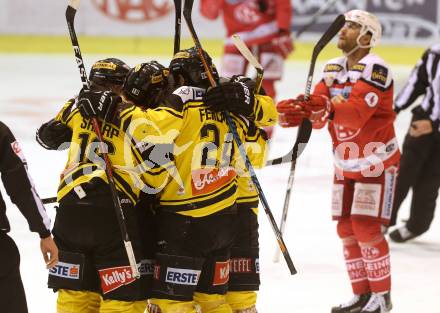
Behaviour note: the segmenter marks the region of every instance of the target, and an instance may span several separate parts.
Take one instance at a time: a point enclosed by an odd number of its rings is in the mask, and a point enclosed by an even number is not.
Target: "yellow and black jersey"
[[[234,205],[237,195],[237,172],[235,166],[236,155],[239,153],[229,129],[223,113],[211,111],[202,101],[205,89],[184,86],[177,89],[169,100],[182,108],[183,122],[179,136],[175,138],[174,159],[179,175],[179,180],[174,179],[165,187],[160,196],[160,205],[162,209],[194,217],[200,217],[209,215]],[[235,121],[240,138],[244,141],[248,125],[245,119],[231,115]]]
[[[117,189],[129,197],[134,204],[138,201],[140,190],[150,193],[157,193],[168,181],[169,172],[175,171],[172,160],[172,153],[173,141],[177,133],[174,129],[179,129],[182,122],[182,114],[170,108],[163,108],[159,107],[153,110],[144,111],[137,107],[127,104],[121,104],[112,123],[106,122],[101,125],[101,131],[103,138],[113,170],[113,174]],[[88,182],[97,177],[108,183],[105,172],[104,162],[99,152],[99,144],[90,120],[82,117],[75,105],[75,99],[70,99],[55,118],[72,129],[72,140],[69,151],[67,164],[62,174],[58,192],[58,202],[75,187]]]
[[[255,118],[254,122],[257,127],[264,127],[273,126],[277,123],[278,119],[278,114],[276,110],[276,106],[272,98],[268,96],[264,95],[255,95],[255,102],[254,106]]]

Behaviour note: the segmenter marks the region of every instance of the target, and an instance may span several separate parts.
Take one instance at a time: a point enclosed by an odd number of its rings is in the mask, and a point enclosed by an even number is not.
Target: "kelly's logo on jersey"
[[[226,262],[216,262],[215,265],[215,269],[214,273],[213,284],[214,286],[218,285],[222,285],[226,284],[229,280],[230,266],[230,262],[228,261],[224,261]]]
[[[132,283],[135,279],[132,274],[130,266],[123,266],[119,267],[116,267],[103,269],[99,270],[99,274],[101,281],[101,287],[104,294],[105,294],[122,286]]]
[[[104,14],[109,17],[131,23],[136,23],[159,19],[159,18],[168,14],[172,8],[172,2],[168,0],[163,1],[157,0],[92,0],[92,3]]]

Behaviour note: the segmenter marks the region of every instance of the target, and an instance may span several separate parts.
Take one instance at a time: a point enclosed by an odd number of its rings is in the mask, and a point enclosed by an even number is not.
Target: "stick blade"
[[[334,37],[337,33],[341,30],[345,23],[345,17],[342,13],[336,17],[336,18],[326,31],[321,37],[318,42],[315,46],[313,53],[319,53]]]
[[[259,70],[263,71],[263,67],[262,66],[255,57],[238,34],[232,34],[231,38],[233,42],[236,47],[240,52],[249,62],[252,66]]]
[[[76,10],[78,9],[80,2],[80,0],[69,0],[68,2],[68,6],[69,6]]]

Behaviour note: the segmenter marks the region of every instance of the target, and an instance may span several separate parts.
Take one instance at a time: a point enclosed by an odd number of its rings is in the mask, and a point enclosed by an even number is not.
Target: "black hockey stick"
[[[224,111],[226,121],[227,121],[229,128],[238,147],[241,155],[245,162],[246,167],[251,177],[253,183],[259,195],[262,204],[277,239],[279,247],[283,254],[291,274],[293,275],[297,273],[292,260],[283,239],[280,231],[278,228],[270,208],[254,170],[247,156],[245,149],[237,132],[236,126],[228,112]],[[205,68],[205,70],[212,86],[217,86],[218,82],[211,71],[205,58],[202,47],[194,28],[191,15],[194,0],[185,0],[183,12],[183,15],[187,24],[195,45]]]
[[[105,162],[105,171],[110,189],[115,211],[120,229],[123,239],[125,248],[132,273],[135,278],[140,278],[140,276],[131,242],[128,233],[124,215],[113,176],[112,167],[111,163],[106,152],[107,148],[103,142],[103,138],[101,133],[100,126],[96,118],[92,118],[91,121],[99,142],[99,148]],[[70,37],[81,76],[82,85],[85,90],[89,90],[90,87],[82,56],[74,27],[74,21],[80,0],[69,0],[69,4],[66,10],[66,18],[69,30]]]
[[[297,156],[298,158],[298,153],[303,151],[310,137],[312,130],[312,125],[309,119],[303,119],[302,123],[299,129],[296,141],[293,150],[294,155],[291,164],[285,197],[282,215],[280,225],[280,229],[283,235],[285,227],[290,200],[291,192],[293,185]],[[341,13],[334,21],[318,41],[313,50],[311,62],[309,69],[305,91],[304,99],[309,99],[311,91],[314,71],[317,58],[320,53],[323,49],[341,29],[345,23],[345,17]],[[277,251],[273,261],[279,260],[279,252]],[[298,138],[307,139],[307,141],[299,141]],[[300,143],[303,143],[300,151],[298,149]]]
[[[174,45],[174,53],[172,54],[176,54],[180,49],[181,28],[181,18],[182,4],[182,0],[174,0],[175,10],[175,26]]]
[[[48,197],[50,198],[45,198],[41,199],[43,204],[49,204],[57,202],[57,197]]]
[[[323,14],[332,6],[339,0],[329,0],[315,12],[307,23],[302,26],[294,35],[295,39],[297,39],[316,22],[319,17]]]

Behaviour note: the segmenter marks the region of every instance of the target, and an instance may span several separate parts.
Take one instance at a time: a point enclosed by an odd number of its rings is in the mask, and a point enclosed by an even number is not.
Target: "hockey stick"
[[[262,204],[277,239],[279,247],[283,253],[285,259],[291,274],[293,275],[297,273],[289,253],[268,204],[254,170],[246,154],[246,152],[237,132],[236,126],[233,121],[228,111],[224,111],[225,118],[228,124],[228,126],[233,135],[235,141],[238,146],[240,153],[245,162],[246,167],[251,177],[253,183],[259,195]],[[183,15],[187,24],[197,50],[205,68],[205,70],[212,86],[218,86],[218,80],[214,79],[213,73],[211,71],[205,58],[202,47],[194,28],[191,15],[194,0],[185,0],[183,12]]]
[[[103,138],[101,132],[99,124],[96,118],[92,118],[91,121],[99,142],[99,148],[105,162],[105,171],[108,181],[116,214],[123,239],[125,248],[132,273],[135,278],[140,278],[140,276],[131,242],[128,234],[124,215],[113,176],[112,167],[111,163],[106,152],[107,149],[103,142]],[[89,83],[82,56],[74,27],[74,21],[80,0],[69,0],[69,3],[65,13],[71,41],[80,73],[83,87],[86,91],[90,89]]]
[[[51,197],[49,198],[45,198],[41,199],[43,204],[49,204],[57,202],[57,197]]]
[[[345,23],[345,17],[341,14],[333,22],[322,36],[314,47],[310,64],[309,69],[305,91],[304,99],[309,99],[310,96],[315,66],[318,56],[323,49],[341,29]],[[294,177],[296,166],[297,155],[292,160],[289,174],[282,215],[280,225],[280,229],[283,235],[285,227],[290,200],[291,192],[293,185]],[[311,135],[312,127],[311,122],[307,119],[303,119],[302,123],[298,131],[297,139],[293,149],[295,154],[299,152],[294,150],[298,142],[299,144],[298,138],[302,137],[307,139],[302,148],[303,151]],[[277,250],[274,258],[274,262],[278,262],[279,258],[279,251]],[[296,150],[298,150],[297,146]]]
[[[240,38],[238,34],[234,34],[233,36],[232,34],[232,41],[236,47],[240,52],[245,59],[254,67],[257,73],[257,78],[256,83],[255,94],[258,94],[261,88],[263,78],[264,74],[264,70],[262,66],[246,45],[242,39]]]
[[[173,55],[177,53],[180,49],[181,28],[181,18],[182,4],[182,0],[174,0],[175,10],[175,26],[174,45],[174,51]]]
[[[328,0],[325,4],[318,9],[312,16],[307,24],[303,25],[295,34],[295,39],[297,39],[316,22],[319,17],[323,14],[332,6],[339,0]]]

